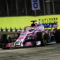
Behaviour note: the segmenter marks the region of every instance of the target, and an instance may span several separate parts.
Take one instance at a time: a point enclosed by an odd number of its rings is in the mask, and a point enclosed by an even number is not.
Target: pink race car
[[[18,39],[15,41],[14,45],[16,47],[40,46],[42,42],[41,41],[40,39],[37,39],[41,37],[37,36],[37,34],[38,32],[43,32],[44,31],[44,26],[38,22],[38,23],[35,23],[35,21],[31,21],[33,22],[30,27],[25,27],[23,32],[21,32],[20,36],[18,37]],[[42,35],[41,36],[42,36]],[[38,37],[38,38],[37,38]]]

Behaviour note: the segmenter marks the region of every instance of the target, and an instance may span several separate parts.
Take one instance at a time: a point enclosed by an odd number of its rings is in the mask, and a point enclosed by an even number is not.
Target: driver
[[[31,27],[34,27],[35,26],[35,22],[37,21],[30,21],[34,23],[31,24]]]
[[[34,21],[31,25],[31,27],[34,27],[35,25]]]

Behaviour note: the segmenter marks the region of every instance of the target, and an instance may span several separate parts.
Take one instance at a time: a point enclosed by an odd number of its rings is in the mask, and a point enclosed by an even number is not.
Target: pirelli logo
[[[31,0],[32,10],[40,10],[40,4],[39,0]]]

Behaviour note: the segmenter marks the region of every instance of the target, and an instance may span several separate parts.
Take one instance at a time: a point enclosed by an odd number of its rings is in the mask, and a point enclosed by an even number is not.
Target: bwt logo
[[[31,0],[32,6],[32,10],[40,10],[40,7],[39,0]]]

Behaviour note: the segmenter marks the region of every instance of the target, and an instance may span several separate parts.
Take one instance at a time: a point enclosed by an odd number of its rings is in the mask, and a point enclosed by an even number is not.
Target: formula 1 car
[[[2,41],[0,45],[2,49],[10,48],[14,48],[19,47],[17,48],[24,47],[29,47],[34,46],[32,47],[37,46],[42,46],[40,45],[45,46],[47,43],[48,37],[49,37],[47,33],[48,32],[44,30],[44,26],[39,22],[33,21],[30,22],[34,22],[30,25],[32,26],[25,27],[23,31],[22,29],[22,33],[21,31],[20,34],[16,41],[12,42],[11,39],[12,41],[11,36],[10,38],[9,36],[7,40],[7,36],[6,34],[2,35],[2,40],[1,38]],[[17,34],[17,33],[16,32],[16,34]],[[14,36],[14,38],[15,38],[15,37]]]
[[[30,22],[34,22],[30,25],[32,26],[26,27],[25,27],[23,32],[21,32],[21,33],[17,40],[15,41],[14,46],[17,47],[22,47],[35,46],[45,45],[46,43],[43,38],[44,31],[44,27],[41,23],[40,25],[40,22],[32,21]]]

